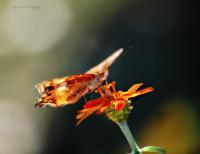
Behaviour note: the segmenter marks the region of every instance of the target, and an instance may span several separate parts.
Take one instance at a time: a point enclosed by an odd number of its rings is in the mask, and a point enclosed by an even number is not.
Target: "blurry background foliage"
[[[46,79],[81,73],[98,63],[116,49],[122,47],[126,49],[131,46],[133,47],[116,63],[110,69],[109,81],[116,80],[118,88],[125,90],[133,84],[139,82],[144,82],[146,86],[154,86],[156,90],[152,93],[134,100],[134,109],[129,118],[130,127],[140,146],[154,145],[166,147],[169,154],[200,154],[199,113],[199,83],[197,61],[197,52],[199,48],[197,40],[197,22],[198,6],[194,1],[171,0],[164,1],[156,0],[78,0],[0,0],[0,127],[0,154],[62,154],[66,153],[87,154],[121,154],[129,151],[129,147],[118,127],[113,123],[100,116],[93,116],[85,121],[76,129],[75,113],[84,103],[83,98],[77,105],[67,106],[61,110],[48,108],[40,109],[34,109],[34,101],[38,94],[33,86],[39,82]],[[86,99],[93,98],[91,94]]]

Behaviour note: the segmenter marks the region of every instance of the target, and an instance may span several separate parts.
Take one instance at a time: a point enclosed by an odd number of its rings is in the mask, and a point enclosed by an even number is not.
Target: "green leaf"
[[[160,147],[152,146],[148,146],[141,149],[142,154],[144,152],[156,152],[162,154],[166,154],[166,150]]]

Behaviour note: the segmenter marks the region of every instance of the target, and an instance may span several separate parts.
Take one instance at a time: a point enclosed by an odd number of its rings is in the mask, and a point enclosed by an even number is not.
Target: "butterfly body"
[[[109,66],[114,62],[121,53],[124,50],[120,49],[119,49],[106,59],[98,65],[90,69],[90,70],[85,73],[77,75],[67,76],[69,77],[58,78],[51,80],[44,81],[35,86],[41,95],[36,101],[35,106],[44,107],[49,107],[47,106],[56,107],[62,107],[69,104],[73,104],[77,102],[80,98],[88,93],[93,91],[97,88],[107,79]]]

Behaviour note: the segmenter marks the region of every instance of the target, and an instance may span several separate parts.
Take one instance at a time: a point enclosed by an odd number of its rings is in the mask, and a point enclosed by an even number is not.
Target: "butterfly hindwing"
[[[61,81],[63,82],[58,82],[56,85],[55,81],[58,79],[52,80],[54,81],[53,83],[51,79],[50,81],[45,81],[38,85],[41,88],[37,90],[39,90],[44,89],[41,97],[37,100],[35,105],[38,106],[45,106],[60,107],[68,104],[72,104],[76,102],[84,95],[89,91],[88,87],[88,83],[94,79],[95,77],[95,75],[91,74],[84,74],[80,75],[76,75],[65,78],[66,79]]]

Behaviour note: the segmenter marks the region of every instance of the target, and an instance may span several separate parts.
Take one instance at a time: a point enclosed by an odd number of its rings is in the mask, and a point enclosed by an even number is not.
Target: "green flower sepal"
[[[131,106],[131,102],[132,101],[128,100],[125,107],[121,110],[115,110],[115,108],[114,104],[109,107],[106,111],[105,114],[106,112],[106,117],[116,123],[118,123],[122,122],[127,121],[128,117],[130,113],[133,108],[132,104]]]

